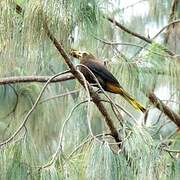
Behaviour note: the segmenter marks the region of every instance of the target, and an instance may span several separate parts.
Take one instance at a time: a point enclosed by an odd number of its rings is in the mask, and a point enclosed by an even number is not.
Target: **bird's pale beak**
[[[80,51],[73,49],[71,49],[70,54],[72,56],[76,58],[81,58],[82,57],[82,53]]]

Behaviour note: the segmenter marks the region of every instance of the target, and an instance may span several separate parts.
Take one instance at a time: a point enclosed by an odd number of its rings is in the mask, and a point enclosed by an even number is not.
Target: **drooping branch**
[[[69,72],[69,69],[68,71],[60,73],[57,74],[51,77],[50,77],[41,90],[35,102],[24,118],[21,124],[15,132],[8,138],[5,140],[6,141],[0,142],[0,147],[1,147],[7,144],[13,140],[25,126],[30,116],[35,109],[38,104],[38,101],[39,103],[41,97],[48,85],[51,81],[52,80],[58,76],[67,72]]]
[[[161,33],[166,29],[170,28],[172,24],[173,25],[177,23],[180,23],[180,19],[176,19],[178,20],[175,20],[171,22],[168,22],[170,23],[164,26],[164,27],[159,30],[159,32],[151,39],[155,39],[158,35],[159,37],[160,32]]]

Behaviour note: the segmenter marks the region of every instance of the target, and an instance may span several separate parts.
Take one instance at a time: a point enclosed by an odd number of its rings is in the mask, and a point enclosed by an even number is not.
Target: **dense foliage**
[[[73,48],[89,51],[106,62],[107,67],[117,78],[122,86],[148,109],[146,115],[142,114],[134,109],[118,95],[108,94],[114,102],[124,109],[119,111],[124,121],[120,123],[111,104],[103,94],[100,95],[122,139],[122,149],[119,149],[113,138],[109,134],[109,130],[102,115],[93,103],[88,101],[89,96],[87,91],[75,80],[70,80],[62,82],[50,83],[44,91],[40,100],[18,134],[14,134],[22,124],[26,116],[33,106],[44,84],[37,82],[11,83],[0,86],[0,143],[4,142],[9,137],[13,137],[11,141],[0,145],[0,179],[105,179],[109,180],[128,179],[178,179],[180,175],[180,136],[177,130],[177,126],[162,111],[157,109],[150,101],[147,94],[153,91],[173,112],[180,113],[180,82],[179,78],[180,72],[180,55],[179,23],[173,24],[173,28],[165,28],[163,32],[158,33],[165,25],[180,18],[180,5],[178,1],[172,13],[172,5],[177,1],[161,0],[146,0],[136,1],[110,0],[106,1],[100,0],[0,0],[0,79],[16,76],[20,77],[29,76],[50,76],[67,70],[67,66],[64,60],[48,37],[43,27],[43,20],[47,20],[49,29],[63,46],[67,53]],[[112,18],[129,29],[130,33],[119,28],[115,23],[108,21],[108,17]],[[148,42],[135,36],[130,32],[135,32],[153,42]],[[18,13],[16,3],[22,7],[23,13]],[[70,58],[74,64],[78,64],[77,59]]]

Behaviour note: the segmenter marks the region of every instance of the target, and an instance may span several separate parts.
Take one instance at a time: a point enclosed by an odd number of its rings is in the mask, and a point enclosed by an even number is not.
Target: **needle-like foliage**
[[[155,0],[141,1],[125,6],[122,0],[109,1],[95,0],[0,0],[0,78],[15,76],[22,76],[52,75],[67,70],[67,66],[48,37],[44,28],[44,21],[46,21],[51,32],[63,46],[67,53],[73,48],[89,51],[103,61],[104,60],[107,67],[115,76],[123,87],[134,97],[140,101],[148,110],[145,117],[128,105],[121,97],[108,94],[113,99],[111,103],[104,95],[100,95],[122,139],[121,149],[117,144],[109,132],[101,114],[92,102],[87,92],[74,80],[52,83],[48,84],[39,101],[20,132],[9,142],[0,146],[0,179],[67,179],[71,180],[86,179],[124,180],[135,179],[177,179],[180,175],[180,161],[179,157],[180,139],[175,126],[163,113],[155,109],[149,101],[147,93],[153,91],[173,110],[179,114],[180,86],[179,75],[180,71],[178,51],[175,55],[168,54],[166,45],[163,41],[163,33],[159,34],[158,38],[152,39],[150,44],[121,29],[114,23],[108,21],[107,17],[112,17],[134,32],[138,32],[142,36],[151,38],[156,35],[151,33],[161,28],[168,23],[169,10],[172,5],[170,1]],[[25,83],[0,85],[0,142],[3,142],[14,134],[36,101],[44,85],[36,82],[29,83]],[[148,8],[146,13],[136,15],[138,5]],[[22,7],[22,11],[18,13],[16,3]],[[71,58],[73,63],[78,64],[77,60]],[[122,111],[121,105],[126,111]],[[79,90],[74,93],[75,88]]]

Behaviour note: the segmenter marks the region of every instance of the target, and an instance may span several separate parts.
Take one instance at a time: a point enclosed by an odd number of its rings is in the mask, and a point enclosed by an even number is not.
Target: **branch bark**
[[[176,113],[172,110],[159,99],[154,93],[150,93],[148,96],[150,101],[161,111],[165,113],[164,114],[168,116],[170,120],[172,120],[180,129],[180,115]]]
[[[0,78],[0,85],[12,84],[19,83],[35,82],[44,82],[44,83],[48,81],[51,76],[13,76],[15,77],[10,77]],[[69,80],[74,79],[74,77],[71,73],[67,73],[55,78],[51,81],[51,83],[56,82],[60,82]]]

